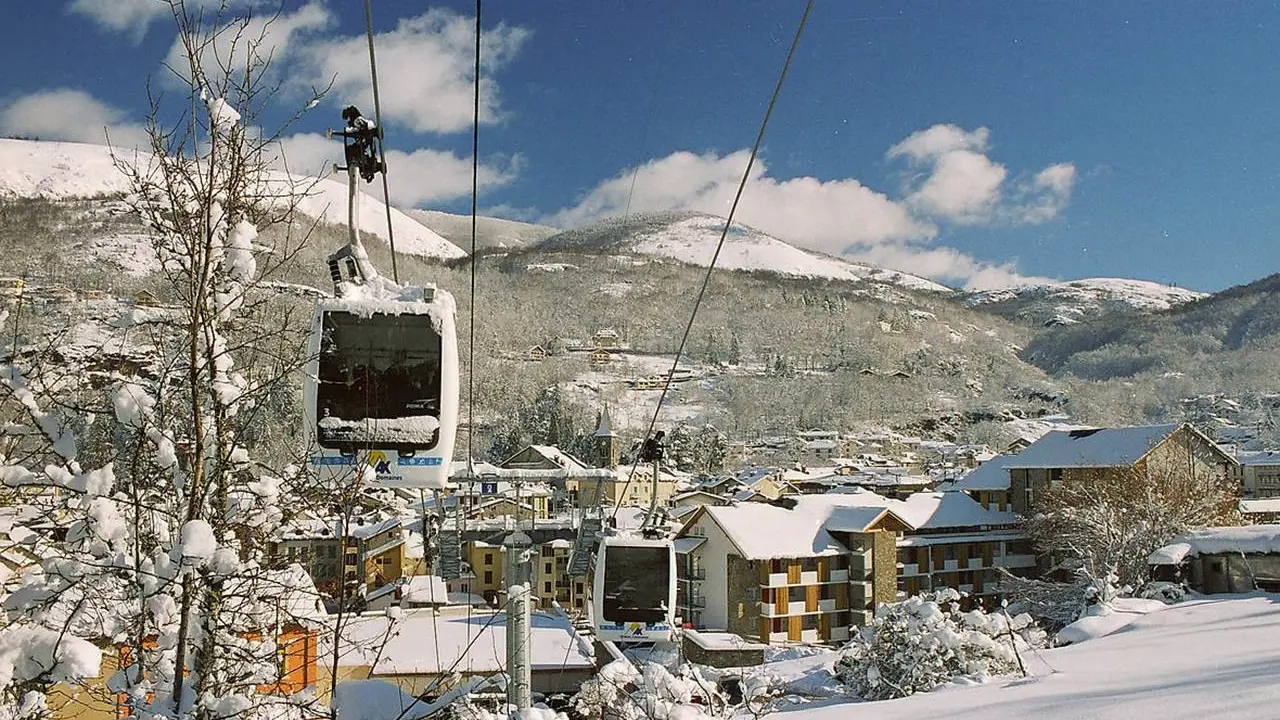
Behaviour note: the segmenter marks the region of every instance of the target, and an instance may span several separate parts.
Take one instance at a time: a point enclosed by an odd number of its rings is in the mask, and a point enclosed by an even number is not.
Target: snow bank
[[[1056,634],[1056,642],[1060,645],[1076,644],[1111,634],[1130,625],[1141,616],[1166,609],[1168,605],[1157,600],[1138,598],[1116,598],[1109,602],[1093,606],[1088,610],[1085,616],[1063,628]]]
[[[1274,668],[1280,667],[1280,607],[1273,596],[1260,594],[1187,601],[1138,618],[1125,630],[1090,642],[1022,655],[1032,678],[992,682],[974,687],[958,687],[889,702],[826,704],[822,707],[796,708],[769,717],[779,720],[915,720],[942,716],[951,720],[1079,720],[1130,720],[1134,718],[1158,718],[1162,720],[1251,720],[1274,717],[1280,704],[1280,683],[1276,683]]]

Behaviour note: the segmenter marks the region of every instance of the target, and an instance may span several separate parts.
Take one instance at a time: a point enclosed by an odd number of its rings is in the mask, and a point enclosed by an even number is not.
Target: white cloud
[[[74,0],[67,8],[68,12],[86,17],[107,30],[131,35],[135,43],[141,41],[153,22],[162,18],[170,18],[172,14],[170,6],[162,0]],[[193,14],[219,7],[223,0],[185,0],[185,7]],[[264,5],[269,0],[230,0],[228,6],[247,6]]]
[[[1074,165],[1066,162],[1047,167],[1028,180],[1021,183],[1017,190],[1016,201],[1010,210],[1012,216],[1011,221],[1017,223],[1041,223],[1054,219],[1064,211],[1070,200],[1077,174]]]
[[[419,16],[402,19],[394,30],[375,35],[383,118],[402,122],[414,131],[446,133],[462,131],[471,127],[473,110],[474,19],[445,10],[433,9]],[[366,39],[364,35],[311,41],[301,53],[306,69],[297,80],[304,86],[320,86],[335,78],[328,99],[339,105],[356,104],[372,117],[372,95]],[[482,34],[482,61],[480,102],[481,122],[494,122],[502,116],[499,92],[491,74],[513,58],[530,34],[526,29],[500,24]]]
[[[84,16],[108,30],[124,33],[129,32],[134,35],[135,42],[140,41],[152,22],[170,13],[169,6],[156,0],[74,0],[68,8],[68,12]]]
[[[217,82],[228,74],[242,71],[251,64],[256,65],[269,60],[274,64],[283,60],[303,37],[329,27],[335,18],[321,0],[313,0],[292,12],[241,15],[208,31],[212,37],[196,37],[195,43],[208,42],[200,48],[198,62],[212,82]],[[182,37],[178,35],[171,45],[164,62],[168,69],[165,75],[166,81],[173,82],[175,74],[182,81],[189,77],[190,71],[187,53]]]
[[[767,176],[766,164],[758,158],[736,217],[741,222],[820,251],[837,254],[854,244],[931,237],[937,228],[912,218],[906,207],[850,178],[825,182],[807,177],[779,180]],[[576,205],[541,219],[545,223],[558,226],[572,226],[624,212],[631,194],[630,211],[693,210],[726,216],[750,153],[744,150],[725,155],[678,152],[640,167],[633,196],[631,169],[599,184]]]
[[[38,91],[12,99],[0,111],[0,134],[38,137],[42,139],[105,144],[109,138],[112,145],[119,147],[142,147],[148,144],[146,132],[141,123],[129,122],[125,112],[107,104],[80,90],[63,88]]]
[[[889,159],[905,159],[917,172],[907,180],[904,202],[920,215],[962,225],[1042,223],[1056,218],[1067,206],[1074,183],[1075,169],[1070,163],[1057,164],[1042,170],[1029,179],[1015,181],[1009,194],[1006,184],[1009,174],[1006,167],[988,157],[990,146],[990,130],[984,127],[969,131],[951,124],[939,124],[913,134],[891,148],[886,155]]]
[[[970,132],[951,124],[937,124],[924,130],[916,132],[890,149],[887,154],[891,158],[905,157],[916,162],[930,161],[955,151],[968,151],[985,153],[989,146],[989,129],[982,127]]]
[[[1075,167],[1068,163],[1052,165],[1025,179],[1010,180],[1006,167],[988,158],[990,133],[985,127],[969,131],[942,123],[913,134],[888,150],[887,158],[905,160],[915,172],[898,199],[849,178],[822,181],[811,177],[781,179],[769,177],[766,164],[757,159],[735,219],[802,247],[981,290],[1042,280],[1020,274],[1014,263],[987,263],[952,248],[933,245],[942,225],[1011,225],[1048,222],[1062,213],[1069,202],[1075,179]],[[744,150],[727,154],[678,152],[640,166],[632,195],[632,169],[601,182],[573,205],[538,219],[542,222],[565,228],[602,218],[630,211],[693,210],[726,216],[750,153]]]
[[[387,152],[388,186],[393,206],[410,207],[442,202],[470,195],[473,170],[470,157],[461,157],[450,152],[426,148],[407,151],[392,150]],[[329,172],[334,162],[343,160],[342,143],[314,133],[290,135],[282,140],[283,157],[277,160],[277,166],[286,166],[293,175],[323,175]],[[518,155],[495,163],[480,163],[478,182],[481,189],[497,187],[508,184],[518,177],[524,159]],[[373,194],[381,195],[379,179]]]

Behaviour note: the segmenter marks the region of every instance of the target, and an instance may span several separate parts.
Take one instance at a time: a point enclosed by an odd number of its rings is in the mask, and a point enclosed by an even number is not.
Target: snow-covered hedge
[[[890,699],[927,691],[960,678],[976,680],[1019,672],[1019,665],[1014,646],[1027,647],[1029,637],[1033,643],[1041,643],[1044,637],[1035,627],[1030,616],[1022,615],[1010,618],[1003,614],[988,614],[981,610],[962,612],[957,604],[961,596],[954,590],[944,589],[880,607],[872,624],[862,629],[843,650],[834,668],[840,680],[859,696],[868,700]]]

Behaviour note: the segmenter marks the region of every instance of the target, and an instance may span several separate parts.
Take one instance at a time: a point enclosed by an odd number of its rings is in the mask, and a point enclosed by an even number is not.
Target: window
[[[791,586],[787,588],[789,602],[805,602],[805,587],[801,586]]]
[[[544,574],[550,575],[552,572],[552,563],[549,562],[544,564]]]
[[[552,592],[552,582],[544,582],[544,593],[549,594]]]
[[[1055,488],[1061,485],[1063,478],[1063,470],[1059,468],[1049,469],[1049,483],[1051,488]]]
[[[544,557],[551,557],[553,554],[553,548],[548,544],[542,546],[541,551],[541,555]]]
[[[483,577],[483,582],[490,585],[493,581],[493,574],[491,570],[485,570]]]
[[[803,616],[802,623],[802,630],[816,630],[819,626],[819,615],[813,614]]]
[[[820,589],[820,599],[825,600],[829,600],[834,598],[834,586],[830,584],[823,584]]]
[[[849,613],[846,611],[842,611],[835,613],[832,626],[841,627],[847,627],[849,624]]]
[[[577,582],[575,588],[575,592],[578,594],[584,594],[584,586],[582,582]]]
[[[943,551],[945,561],[946,560],[957,560],[956,546],[949,544],[944,546]]]
[[[484,565],[493,565],[493,553],[487,551],[484,555]]]
[[[775,617],[772,621],[772,625],[771,632],[776,633],[784,632],[783,618]]]
[[[583,600],[580,598],[576,598],[574,601],[574,607],[579,609],[583,607]]]

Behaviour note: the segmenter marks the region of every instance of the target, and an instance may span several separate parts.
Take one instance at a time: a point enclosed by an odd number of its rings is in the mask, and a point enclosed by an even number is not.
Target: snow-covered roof
[[[506,613],[459,609],[422,609],[404,610],[398,619],[379,613],[368,613],[346,621],[339,652],[341,666],[372,666],[372,676],[436,674],[453,669],[460,672],[481,673],[500,673],[506,665]],[[594,668],[593,654],[589,645],[577,635],[570,620],[562,615],[534,612],[531,623],[530,659],[535,670],[565,666],[571,669]],[[331,643],[332,633],[322,636],[322,645]],[[332,652],[332,646],[320,649],[322,657]]]
[[[1156,445],[1178,429],[1178,424],[1157,425],[1065,431],[1057,430],[1047,433],[1009,461],[1005,467],[1012,469],[1023,468],[1093,468],[1131,466],[1144,456]]]
[[[765,503],[747,503],[730,506],[707,506],[703,509],[725,533],[746,559],[790,558],[847,553],[847,548],[840,544],[828,531],[861,532],[888,512],[886,507],[869,507],[865,498],[850,494],[828,495],[807,495],[794,497],[794,506],[789,508]],[[826,527],[833,519],[835,527]]]
[[[725,632],[702,631],[690,629],[685,629],[682,634],[691,641],[703,649],[724,651],[737,650],[766,650],[769,646],[764,644],[747,640],[736,634]]]
[[[405,588],[404,595],[404,601],[411,603],[447,604],[448,600],[448,592],[447,585],[444,579],[438,576],[430,575],[420,575],[411,578]]]
[[[1187,557],[1209,554],[1267,554],[1280,553],[1280,523],[1238,527],[1205,528],[1178,536],[1171,543],[1152,552],[1147,559],[1149,565],[1177,565]]]
[[[1272,498],[1250,499],[1241,500],[1239,504],[1239,511],[1245,514],[1272,513],[1280,513],[1280,497],[1274,497]]]
[[[1013,513],[990,511],[965,494],[957,492],[935,492],[915,493],[902,500],[890,499],[868,490],[851,488],[848,492],[791,497],[792,507],[763,503],[748,503],[723,507],[709,506],[705,509],[747,559],[790,558],[842,553],[847,550],[831,536],[831,532],[863,532],[888,512],[919,534],[948,529],[968,527],[1007,527],[1017,523]]]
[[[584,463],[554,446],[544,445],[531,445],[530,447],[551,462],[565,469],[582,470],[588,469]]]
[[[1280,466],[1280,451],[1246,451],[1237,453],[1235,457],[1238,463],[1242,466],[1269,467]]]
[[[1008,490],[1010,481],[1008,464],[1019,456],[1011,455],[1000,455],[987,461],[963,476],[953,481],[946,486],[948,490],[969,491],[998,490]]]
[[[687,554],[701,545],[706,541],[706,537],[689,536],[676,538],[673,543],[674,547],[674,551],[678,554]]]

